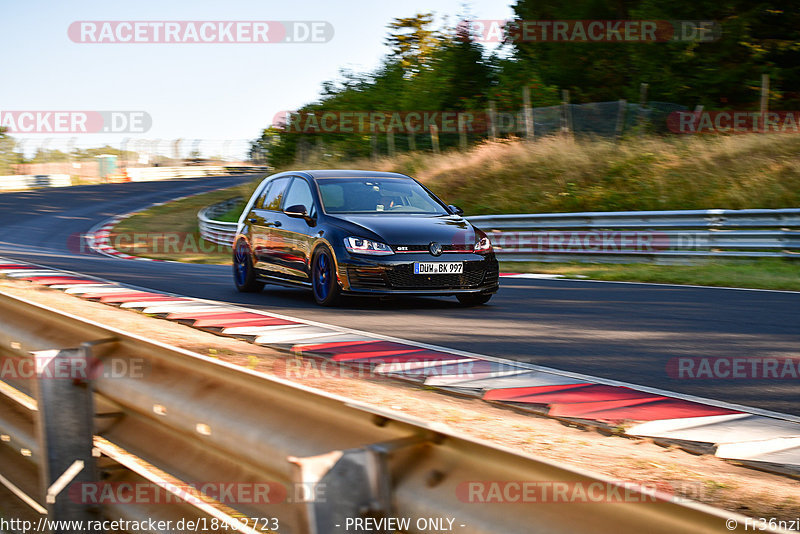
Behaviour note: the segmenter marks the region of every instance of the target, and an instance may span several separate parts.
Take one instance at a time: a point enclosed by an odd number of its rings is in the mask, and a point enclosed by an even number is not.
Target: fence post
[[[618,110],[616,124],[615,132],[615,136],[616,140],[620,139],[623,131],[627,105],[627,101],[624,99],[620,99],[618,102]]]
[[[644,111],[646,107],[647,97],[647,93],[649,85],[648,83],[640,83],[640,98],[639,119],[639,123],[641,130],[639,135],[644,135],[645,125],[645,118]]]
[[[768,110],[769,81],[769,74],[762,74],[761,87],[760,109],[761,119],[761,123],[762,133],[766,132],[766,121]]]
[[[127,137],[122,140],[121,145],[121,152],[120,156],[122,169],[127,169],[128,165],[127,154],[127,149],[130,138]]]
[[[569,91],[565,89],[566,90],[562,90],[562,105],[561,128],[562,134],[572,134],[572,126],[570,118],[570,113],[569,109],[570,103],[570,98]]]
[[[527,85],[523,87],[523,109],[525,125],[526,137],[529,140],[533,140],[535,132],[534,129],[535,127],[533,114],[533,110],[531,106],[530,95],[530,89]]]
[[[72,520],[87,521],[97,518],[97,508],[89,503],[82,503],[69,494],[68,486],[72,483],[98,483],[94,458],[92,454],[94,406],[89,378],[92,371],[86,348],[78,349],[41,351],[33,353],[36,363],[35,393],[38,407],[37,430],[42,455],[41,472],[42,494],[50,520]],[[60,376],[66,371],[69,376]]]
[[[458,119],[459,143],[461,150],[467,150],[467,143],[466,128],[463,113],[459,112],[458,115]]]
[[[388,155],[391,157],[395,155],[395,143],[394,132],[391,128],[387,132],[387,141]]]
[[[438,131],[438,127],[434,124],[430,124],[430,132],[433,154],[440,154],[440,149]]]
[[[496,110],[494,101],[490,101],[487,115],[488,121],[488,129],[489,137],[491,141],[495,141],[497,136],[496,135],[496,127],[495,123],[496,119]]]
[[[180,147],[183,140],[180,137],[173,142],[173,158],[177,163],[180,159],[181,161]]]

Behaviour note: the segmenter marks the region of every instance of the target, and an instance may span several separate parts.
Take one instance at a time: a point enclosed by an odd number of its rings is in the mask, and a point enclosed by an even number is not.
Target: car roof
[[[411,178],[408,176],[400,173],[360,170],[326,169],[328,170],[313,170],[293,171],[287,172],[287,174],[296,173],[302,173],[312,178],[347,177],[367,177],[400,178]]]

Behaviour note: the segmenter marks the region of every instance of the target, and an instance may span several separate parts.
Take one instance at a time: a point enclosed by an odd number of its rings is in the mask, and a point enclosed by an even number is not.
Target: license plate
[[[414,274],[430,275],[433,274],[463,274],[463,262],[418,262],[414,264]]]

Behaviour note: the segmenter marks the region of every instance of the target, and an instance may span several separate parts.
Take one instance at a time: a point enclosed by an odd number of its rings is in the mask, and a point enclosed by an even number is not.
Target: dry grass
[[[532,143],[517,141],[486,142],[466,152],[453,151],[437,156],[427,153],[411,153],[371,160],[333,161],[320,157],[293,167],[316,168],[358,168],[408,173],[418,178],[448,202],[460,205],[468,214],[507,213],[725,208],[729,209],[794,207],[800,204],[800,137],[783,134],[770,135],[708,136],[630,139],[617,143],[604,139],[575,140],[561,137],[544,138]]]

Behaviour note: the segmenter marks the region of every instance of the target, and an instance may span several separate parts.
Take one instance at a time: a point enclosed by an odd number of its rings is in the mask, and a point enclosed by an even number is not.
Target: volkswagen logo
[[[440,243],[436,242],[431,242],[429,245],[429,249],[430,253],[434,256],[439,256],[442,254],[443,250],[442,246]]]

